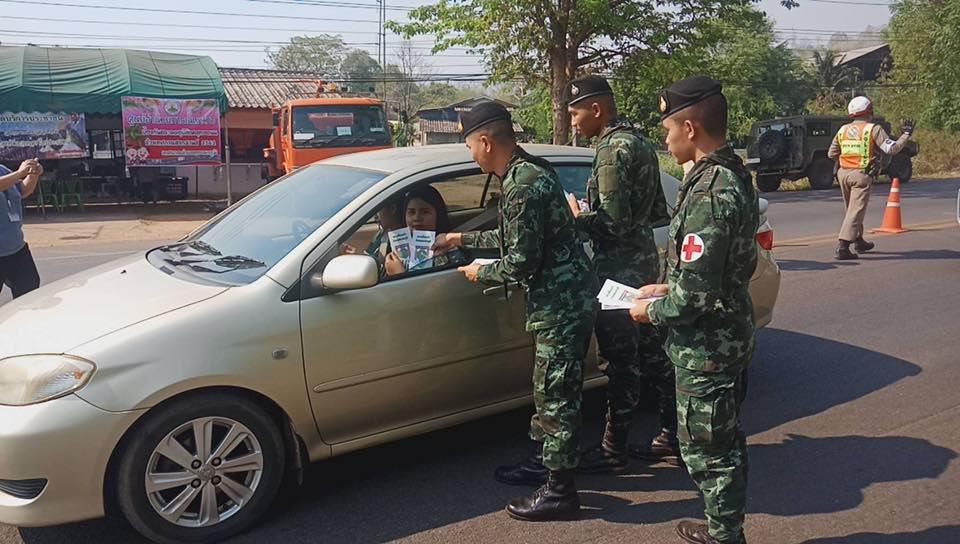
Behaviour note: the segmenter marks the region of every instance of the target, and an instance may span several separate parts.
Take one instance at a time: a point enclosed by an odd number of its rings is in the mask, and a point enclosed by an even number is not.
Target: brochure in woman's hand
[[[388,232],[391,247],[405,264],[409,270],[421,263],[432,259],[434,255],[432,248],[437,234],[433,231],[415,230],[405,227]]]

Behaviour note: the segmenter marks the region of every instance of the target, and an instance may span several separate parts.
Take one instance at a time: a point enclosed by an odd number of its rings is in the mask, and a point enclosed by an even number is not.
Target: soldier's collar
[[[602,139],[607,137],[616,131],[625,130],[632,130],[633,128],[632,124],[624,118],[617,117],[609,121],[605,126],[598,139]]]

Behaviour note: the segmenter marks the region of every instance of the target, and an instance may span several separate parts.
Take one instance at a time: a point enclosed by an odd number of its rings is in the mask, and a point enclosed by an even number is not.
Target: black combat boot
[[[740,538],[730,541],[722,542],[714,538],[710,535],[706,524],[689,521],[681,521],[676,528],[677,535],[686,542],[694,544],[745,544],[746,541],[741,532]]]
[[[629,457],[627,447],[627,439],[630,427],[620,426],[615,427],[608,422],[606,426],[603,438],[601,443],[583,454],[577,471],[585,474],[594,474],[616,472],[621,472],[626,469],[629,463]]]
[[[838,260],[853,260],[858,258],[857,254],[850,250],[850,246],[851,242],[843,240],[840,240],[838,246],[836,250],[835,257]]]
[[[864,253],[873,249],[874,249],[875,245],[873,242],[869,242],[865,240],[862,237],[857,239],[854,243],[854,247],[857,253]]]
[[[549,470],[543,465],[542,450],[543,446],[542,443],[534,442],[530,455],[516,464],[512,465],[501,466],[495,469],[494,476],[497,481],[510,485],[520,485],[539,486],[547,482]]]
[[[525,521],[543,521],[570,520],[578,517],[580,509],[580,499],[574,483],[574,472],[570,470],[550,471],[547,482],[530,496],[519,497],[512,500],[506,507],[507,513],[513,518]]]
[[[681,466],[682,462],[677,435],[675,429],[662,429],[660,433],[652,439],[649,444],[638,444],[631,447],[629,452],[632,457],[653,463],[662,462],[675,466]]]

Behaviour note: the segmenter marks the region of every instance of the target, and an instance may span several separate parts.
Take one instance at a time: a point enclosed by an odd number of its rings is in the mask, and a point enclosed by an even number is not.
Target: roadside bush
[[[956,134],[918,127],[915,134],[915,138],[920,145],[920,153],[913,159],[914,177],[935,176],[948,176],[960,172],[960,141]]]

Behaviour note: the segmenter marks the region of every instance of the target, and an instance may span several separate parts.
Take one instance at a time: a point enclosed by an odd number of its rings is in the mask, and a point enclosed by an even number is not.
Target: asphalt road
[[[866,544],[933,544],[960,542],[960,432],[960,372],[957,368],[957,325],[960,321],[960,227],[954,225],[877,238],[876,252],[852,262],[833,261],[831,239],[789,243],[775,250],[784,276],[773,323],[759,334],[759,351],[751,369],[744,421],[750,444],[750,479],[747,536],[753,543]],[[677,542],[672,532],[677,519],[700,516],[701,504],[687,476],[678,468],[634,464],[625,475],[582,477],[579,482],[586,511],[581,521],[538,524],[515,522],[502,513],[504,503],[521,490],[494,483],[490,473],[497,464],[521,458],[528,410],[521,410],[313,465],[303,487],[288,491],[261,525],[233,542],[369,542],[399,540],[406,542]],[[832,234],[839,222],[838,210],[827,212],[823,203],[839,197],[830,192],[774,195],[770,213],[780,240]],[[26,530],[0,525],[0,543],[141,542],[133,531],[119,522],[95,521],[62,527]],[[905,198],[905,213],[917,224],[951,219],[960,182],[911,184],[914,195]],[[140,247],[105,244],[60,250],[38,250],[38,264],[46,281]],[[600,394],[590,394],[584,407],[589,439],[599,438],[602,409]],[[654,431],[653,415],[638,414],[636,438]],[[877,198],[869,216],[878,223],[883,202]]]

